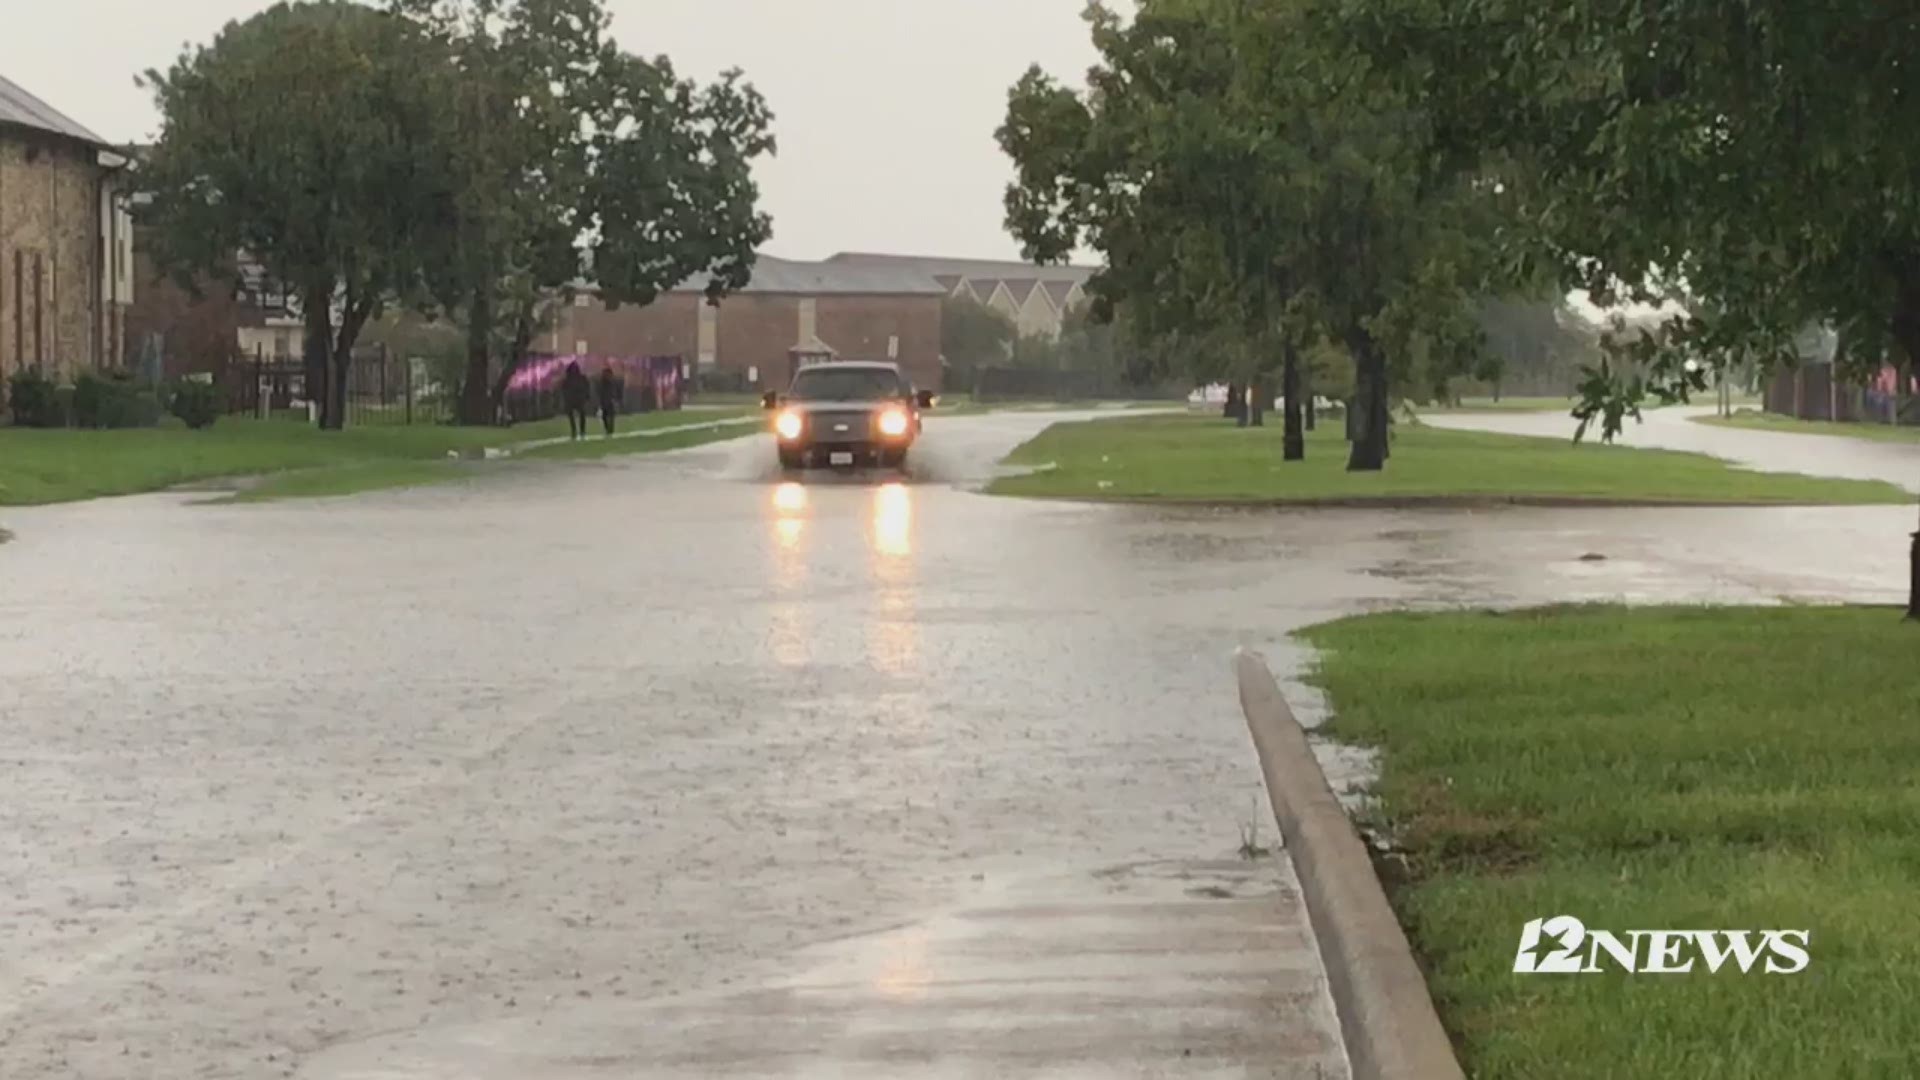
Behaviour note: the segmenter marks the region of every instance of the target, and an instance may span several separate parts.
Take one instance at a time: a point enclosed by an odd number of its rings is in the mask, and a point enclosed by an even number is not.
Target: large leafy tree
[[[771,236],[771,220],[759,210],[752,163],[774,150],[770,112],[761,96],[734,71],[705,86],[678,77],[666,57],[646,59],[622,51],[608,34],[610,20],[601,0],[393,0],[394,8],[419,24],[457,59],[457,78],[449,85],[454,121],[443,135],[462,178],[455,225],[437,248],[433,289],[442,306],[459,312],[468,329],[468,365],[462,393],[462,418],[472,424],[492,421],[501,395],[554,302],[588,278],[610,303],[650,304],[660,293],[700,275],[711,302],[747,283],[757,248]]]
[[[1130,22],[1095,4],[1088,15],[1102,60],[1078,94],[1036,68],[1014,88],[1000,140],[1019,170],[1007,199],[1008,225],[1033,257],[1056,261],[1084,243],[1106,255],[1107,267],[1091,288],[1103,311],[1125,303],[1149,335],[1233,341],[1193,355],[1212,359],[1192,375],[1259,382],[1277,353],[1283,360],[1291,457],[1301,453],[1297,352],[1324,328],[1352,357],[1361,412],[1348,468],[1378,470],[1386,462],[1391,373],[1389,351],[1405,352],[1419,333],[1456,355],[1467,335],[1466,301],[1478,250],[1464,224],[1492,211],[1493,193],[1456,182],[1436,164],[1432,132],[1419,98],[1377,73],[1368,57],[1328,28],[1333,6],[1309,0],[1144,0]]]
[[[947,364],[955,370],[961,384],[971,386],[979,369],[1006,361],[1018,334],[1016,324],[1003,313],[967,296],[949,296],[943,300],[941,328],[942,354]]]
[[[1598,299],[1664,300],[1681,288],[1692,301],[1686,316],[1615,345],[1616,361],[1590,370],[1578,414],[1610,438],[1648,396],[1672,401],[1704,388],[1715,371],[1761,359],[1792,361],[1808,324],[1831,326],[1855,368],[1893,364],[1911,371],[1920,354],[1920,141],[1920,20],[1909,6],[1866,0],[1646,0],[1626,5],[1585,0],[1356,0],[1346,8],[1349,25],[1447,120],[1441,143],[1485,176],[1492,161],[1512,165],[1512,192],[1527,229],[1546,242],[1529,252],[1514,247],[1518,232],[1500,238],[1518,260],[1543,252],[1564,285],[1590,288]],[[1920,545],[1916,542],[1914,614],[1920,617]]]
[[[443,57],[407,23],[358,4],[326,0],[316,3],[282,4],[224,29],[211,44],[185,51],[168,71],[145,75],[162,117],[162,134],[140,173],[152,200],[143,212],[157,260],[185,282],[198,273],[232,277],[235,251],[245,251],[288,288],[306,323],[304,351],[309,395],[322,403],[323,425],[343,425],[342,389],[357,335],[390,297],[419,285],[423,253],[451,216],[451,164],[435,150],[444,117],[436,83]]]

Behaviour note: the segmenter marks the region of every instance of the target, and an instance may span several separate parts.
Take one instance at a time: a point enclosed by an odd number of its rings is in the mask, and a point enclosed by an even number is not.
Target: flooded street
[[[691,1076],[722,1072],[697,1040],[570,1051],[667,1016],[684,999],[731,1015],[736,1051],[745,994],[840,965],[919,926],[958,941],[956,912],[1038,890],[1052,904],[1111,892],[1114,867],[1232,861],[1249,822],[1272,828],[1227,664],[1236,645],[1261,649],[1293,676],[1305,659],[1286,634],[1332,616],[1387,607],[1589,600],[1773,602],[1785,598],[1896,603],[1903,596],[1911,506],[1807,510],[1181,511],[1014,501],[974,493],[1002,455],[1055,417],[1015,413],[931,420],[909,477],[781,478],[765,437],[591,465],[517,467],[468,484],[315,502],[209,507],[172,494],[5,513],[15,539],[0,549],[0,935],[0,1076],[15,1080],[85,1077],[469,1076],[479,1030],[524,1048],[547,1021],[573,1034],[500,1076],[633,1076],[676,1061]],[[1333,1075],[1310,938],[1295,925],[1297,1075]],[[1295,886],[1282,858],[1257,886],[1285,901]],[[412,1071],[373,1070],[370,1039],[406,1057]]]

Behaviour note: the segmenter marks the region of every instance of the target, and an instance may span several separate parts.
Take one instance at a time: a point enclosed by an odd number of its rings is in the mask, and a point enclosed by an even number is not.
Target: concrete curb
[[[1406,938],[1375,875],[1368,852],[1326,780],[1309,743],[1262,656],[1242,648],[1234,657],[1240,699],[1258,754],[1275,816],[1296,870],[1327,975],[1355,1080],[1447,1080],[1464,1077]]]
[[[1530,495],[1483,496],[1471,495],[1312,497],[1289,499],[1239,499],[1177,496],[1115,495],[1094,492],[1067,495],[1045,494],[1020,494],[1015,497],[1039,500],[1132,506],[1155,506],[1176,509],[1258,512],[1267,511],[1348,509],[1417,511],[1422,510],[1591,509],[1770,509],[1899,505],[1895,503],[1831,503],[1757,500],[1713,501]]]

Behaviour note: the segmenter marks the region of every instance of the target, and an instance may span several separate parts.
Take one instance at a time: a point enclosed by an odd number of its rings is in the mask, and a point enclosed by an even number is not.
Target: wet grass
[[[1920,683],[1911,676],[1920,632],[1890,608],[1630,609],[1591,607],[1502,614],[1376,615],[1322,625],[1302,635],[1324,652],[1315,680],[1331,694],[1334,736],[1382,750],[1376,824],[1402,845],[1407,875],[1391,892],[1469,1074],[1480,1078],[1920,1076],[1920,842]],[[1800,975],[1720,974],[1528,976],[1511,973],[1523,922],[1565,912],[1598,929],[1810,929],[1811,966]]]
[[[1122,418],[1056,425],[1015,451],[1008,464],[1054,467],[996,481],[989,490],[1005,495],[1271,503],[1383,499],[1396,500],[1498,498],[1626,502],[1827,504],[1907,502],[1911,498],[1891,484],[1743,471],[1703,455],[1398,424],[1391,459],[1383,473],[1347,473],[1347,448],[1341,423],[1324,424],[1310,435],[1306,462],[1283,463],[1280,425],[1241,429],[1212,416],[1178,415]]]
[[[116,431],[0,429],[0,505],[34,505],[151,491],[220,478],[268,476],[244,496],[251,499],[330,495],[431,482],[456,475],[447,457],[567,434],[564,419],[500,428],[472,428],[441,425],[372,425],[325,433],[301,421],[224,418],[209,429],[195,432],[171,422],[155,429]],[[622,418],[623,428],[652,428],[704,422],[738,414],[704,411],[655,413]],[[624,440],[600,453],[637,452],[671,448],[675,443],[668,438]],[[729,437],[752,428],[731,429]]]
[[[1730,417],[1696,417],[1696,422],[1712,426],[1802,434],[1832,435],[1886,442],[1920,443],[1920,426],[1901,426],[1873,423],[1810,421],[1743,409]]]

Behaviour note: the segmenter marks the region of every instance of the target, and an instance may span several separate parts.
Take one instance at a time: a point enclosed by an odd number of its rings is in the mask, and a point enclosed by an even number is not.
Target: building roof
[[[886,267],[851,266],[828,263],[795,261],[762,254],[757,257],[749,284],[738,294],[835,295],[904,295],[944,296],[947,291],[931,278]],[[695,275],[669,292],[703,292],[710,277],[704,273]],[[576,288],[593,289],[594,284],[576,281]]]
[[[884,267],[914,272],[929,277],[952,275],[974,280],[1035,279],[1042,281],[1065,281],[1085,284],[1097,271],[1097,267],[1078,265],[1040,265],[1017,261],[983,260],[852,252],[844,252],[829,257],[827,263],[853,266]]]
[[[1056,308],[1063,312],[1067,310],[1071,294],[1076,283],[1068,281],[1048,281],[1043,283],[1046,292]]]
[[[1037,279],[1030,277],[1025,278],[1013,278],[1003,279],[1003,283],[1007,288],[1016,303],[1024,307],[1031,299],[1033,293],[1040,283]]]
[[[0,74],[0,127],[8,126],[28,129],[60,136],[96,147],[111,147],[107,141]]]

